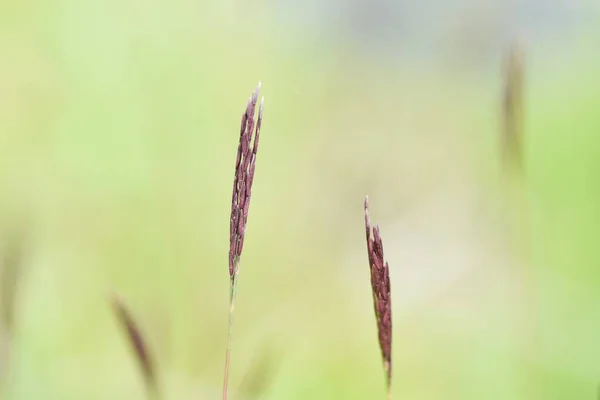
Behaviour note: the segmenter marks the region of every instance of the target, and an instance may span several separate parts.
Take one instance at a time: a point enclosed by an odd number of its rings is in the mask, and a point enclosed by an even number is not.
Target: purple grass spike
[[[251,196],[251,190],[254,176],[256,157],[258,149],[260,130],[262,123],[262,119],[264,99],[262,99],[259,108],[258,118],[255,125],[254,118],[255,110],[261,84],[260,82],[250,98],[242,117],[240,132],[240,138],[237,155],[233,187],[230,223],[229,273],[232,286],[238,272],[239,262],[243,247],[246,226]]]
[[[389,272],[389,265],[384,260],[383,246],[378,225],[372,227],[369,215],[368,202],[368,196],[366,196],[364,203],[365,224],[371,283],[375,314],[377,323],[379,341],[386,377],[386,383],[388,399],[391,399],[392,359],[392,319],[391,294]]]

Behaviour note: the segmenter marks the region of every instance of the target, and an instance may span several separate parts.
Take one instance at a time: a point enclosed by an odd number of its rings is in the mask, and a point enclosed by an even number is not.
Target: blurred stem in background
[[[526,165],[524,145],[525,139],[524,125],[525,111],[525,53],[522,43],[517,41],[510,48],[506,57],[504,68],[504,89],[502,107],[501,147],[502,169],[507,200],[508,233],[510,245],[514,255],[513,270],[519,295],[518,306],[521,310],[517,323],[522,345],[521,352],[521,364],[526,371],[523,375],[525,392],[530,400],[539,398],[537,374],[533,372],[540,355],[539,349],[540,341],[538,330],[539,309],[537,295],[537,281],[531,256],[530,223],[528,199]]]
[[[23,237],[15,232],[11,232],[2,247],[3,254],[0,269],[0,310],[1,314],[0,329],[0,398],[4,397],[6,386],[6,379],[10,372],[12,342],[14,338],[15,326],[17,315],[17,307],[18,287],[23,274],[23,255],[24,248]]]

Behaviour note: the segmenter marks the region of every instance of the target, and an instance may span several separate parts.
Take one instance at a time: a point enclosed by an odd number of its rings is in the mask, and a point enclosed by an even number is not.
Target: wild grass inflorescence
[[[369,214],[368,195],[364,202],[364,209],[366,236],[373,299],[378,331],[379,341],[386,377],[386,382],[388,397],[391,400],[392,358],[392,320],[391,293],[389,271],[389,265],[384,259],[383,246],[378,225],[372,227]]]
[[[230,220],[230,239],[229,262],[230,290],[230,302],[229,323],[223,387],[223,400],[227,399],[229,371],[230,366],[231,340],[235,303],[240,261],[243,248],[246,226],[251,197],[251,191],[254,177],[256,160],[265,98],[261,98],[256,123],[254,117],[261,85],[260,82],[248,101],[246,108],[242,116],[234,179]]]

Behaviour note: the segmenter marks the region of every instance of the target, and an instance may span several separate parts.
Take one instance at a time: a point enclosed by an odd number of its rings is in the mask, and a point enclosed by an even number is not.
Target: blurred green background
[[[394,315],[394,397],[400,399],[594,399],[600,382],[600,135],[600,103],[598,7],[591,2],[576,2],[579,18],[542,4],[462,1],[456,8],[442,2],[378,2],[204,1],[6,1],[0,4],[0,251],[8,253],[12,237],[23,238],[24,256],[18,280],[14,332],[2,331],[0,361],[2,399],[143,399],[145,394],[136,362],[109,307],[108,296],[117,291],[132,309],[155,354],[166,399],[218,399],[221,393],[228,311],[227,261],[230,202],[240,117],[255,84],[262,79],[265,111],[239,285],[230,380],[234,399],[384,399],[384,383],[370,291],[362,209],[364,194],[370,194],[372,220],[380,225],[392,276]],[[528,186],[517,235],[506,225],[512,218],[498,168],[502,55],[515,35],[526,42],[525,154]],[[569,18],[566,28],[549,16]]]

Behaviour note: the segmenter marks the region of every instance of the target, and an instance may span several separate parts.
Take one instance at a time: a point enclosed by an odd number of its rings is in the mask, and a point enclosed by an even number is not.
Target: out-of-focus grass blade
[[[265,347],[263,350],[257,353],[255,359],[243,378],[238,390],[244,399],[260,399],[268,390],[272,382],[276,367],[276,362],[273,350]]]
[[[2,259],[0,267],[0,388],[3,387],[2,383],[7,375],[9,367],[11,339],[14,334],[16,313],[16,306],[18,286],[22,276],[24,252],[24,243],[23,236],[18,232],[13,232],[8,238],[4,245]]]
[[[161,398],[158,385],[155,364],[150,352],[146,341],[139,327],[135,321],[132,315],[121,298],[117,295],[113,295],[110,300],[114,312],[121,326],[125,333],[139,363],[145,383],[149,399],[157,400]]]

